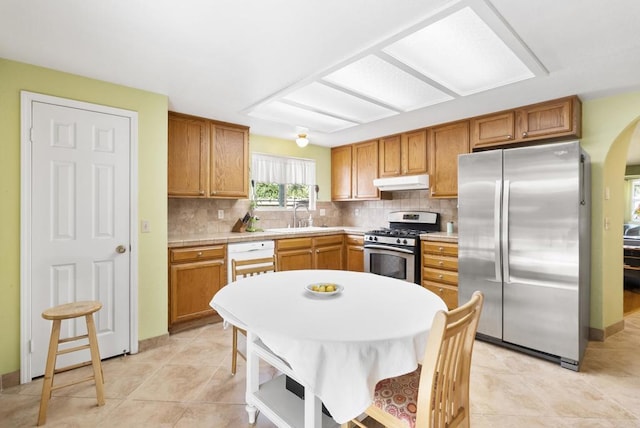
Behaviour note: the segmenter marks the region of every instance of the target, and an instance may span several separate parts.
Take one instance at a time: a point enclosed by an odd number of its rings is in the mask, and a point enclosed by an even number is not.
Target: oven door
[[[390,246],[371,244],[373,245],[366,245],[364,249],[364,271],[372,273],[416,283],[418,279],[415,275],[415,252],[409,249],[390,247]]]

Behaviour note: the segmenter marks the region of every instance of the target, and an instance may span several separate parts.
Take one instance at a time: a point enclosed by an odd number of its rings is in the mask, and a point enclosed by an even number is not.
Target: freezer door
[[[494,150],[459,156],[458,200],[459,244],[459,277],[458,296],[460,304],[467,302],[475,290],[483,292],[485,297],[484,304],[478,328],[478,333],[502,339],[502,284],[500,255],[500,223],[502,183],[502,151]]]
[[[503,155],[504,159],[503,222],[503,272],[504,288],[503,341],[570,359],[578,360],[579,276],[580,150],[577,142],[504,150]]]

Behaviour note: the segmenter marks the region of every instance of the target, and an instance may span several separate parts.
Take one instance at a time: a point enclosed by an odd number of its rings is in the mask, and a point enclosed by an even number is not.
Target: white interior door
[[[43,102],[31,101],[31,267],[31,332],[30,353],[31,377],[41,376],[44,372],[51,322],[41,318],[42,311],[49,307],[73,301],[88,300],[99,300],[104,307],[94,314],[98,335],[101,358],[130,352],[130,247],[130,171],[131,117],[117,115]],[[86,333],[84,318],[73,321],[63,321],[61,337],[68,337]],[[58,366],[89,360],[89,350],[59,356]]]

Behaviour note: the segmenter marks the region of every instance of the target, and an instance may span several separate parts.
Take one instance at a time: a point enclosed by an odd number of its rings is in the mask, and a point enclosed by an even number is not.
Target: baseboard
[[[167,333],[162,335],[138,341],[138,352],[142,352],[162,346],[168,344],[169,338],[169,333]]]
[[[20,370],[0,375],[0,392],[8,388],[16,386],[20,384]]]
[[[611,336],[619,332],[624,330],[624,320],[620,320],[620,321],[609,326],[604,329],[590,328],[589,333],[589,340],[596,341],[604,341]]]

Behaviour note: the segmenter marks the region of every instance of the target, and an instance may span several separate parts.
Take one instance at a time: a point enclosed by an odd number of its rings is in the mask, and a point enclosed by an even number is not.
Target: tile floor
[[[244,403],[244,365],[235,377],[230,376],[230,330],[223,330],[221,324],[214,324],[170,336],[169,344],[135,355],[113,358],[104,362],[106,406],[96,407],[94,384],[86,383],[56,391],[50,403],[46,426],[53,427],[248,427]],[[577,373],[561,368],[555,364],[481,342],[476,343],[473,360],[471,391],[472,427],[640,427],[640,311],[625,317],[626,329],[605,341],[589,343],[581,373]],[[42,379],[0,391],[0,427],[23,427],[36,426]],[[85,375],[88,367],[59,375],[60,381]],[[258,416],[256,428],[274,427],[264,416]],[[260,373],[267,380],[276,373],[266,365]]]

